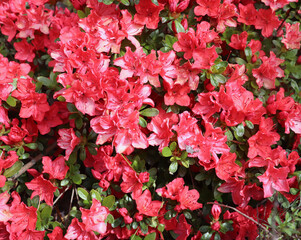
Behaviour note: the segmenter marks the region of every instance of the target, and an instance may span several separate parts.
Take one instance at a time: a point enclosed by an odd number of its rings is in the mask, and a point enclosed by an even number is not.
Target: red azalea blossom
[[[53,205],[53,193],[56,191],[57,187],[53,186],[53,184],[48,180],[44,179],[42,175],[38,176],[40,177],[37,177],[30,182],[25,184],[27,185],[28,189],[33,190],[33,192],[31,196],[31,200],[34,196],[37,196],[37,194],[40,198],[40,200],[45,200],[46,203],[51,206]]]

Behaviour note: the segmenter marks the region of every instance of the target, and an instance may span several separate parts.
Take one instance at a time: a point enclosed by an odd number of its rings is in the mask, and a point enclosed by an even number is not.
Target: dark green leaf
[[[140,112],[141,115],[144,116],[149,117],[153,117],[159,114],[159,110],[155,108],[148,108],[146,109],[145,109],[141,111]]]
[[[139,125],[144,128],[147,127],[147,121],[143,118],[140,116],[139,117]]]
[[[106,197],[105,197],[102,202],[102,206],[104,206],[110,209],[111,208],[114,206],[115,202],[115,197],[114,195],[110,195]]]
[[[241,65],[245,65],[248,63],[246,61],[241,58],[237,57],[236,56],[235,60],[237,64]]]
[[[244,51],[246,56],[247,61],[250,62],[252,57],[252,51],[250,47],[248,46],[247,46]]]
[[[295,82],[297,81],[291,80],[291,86],[297,94],[298,92],[299,94],[300,90],[298,84]]]
[[[173,21],[175,22],[175,26],[177,33],[184,32],[185,32],[185,29],[181,23],[177,20]]]
[[[37,143],[27,143],[29,144],[25,144],[25,146],[31,149],[37,149],[38,145]]]
[[[4,171],[3,175],[8,178],[14,175],[22,168],[23,164],[21,161],[16,161],[18,162],[15,162],[13,166],[9,168]]]
[[[156,238],[156,232],[154,232],[152,233],[147,235],[144,239],[145,240],[155,240]]]
[[[85,13],[81,10],[78,10],[77,13],[80,19],[81,18],[85,18],[86,17]]]
[[[207,232],[203,234],[201,238],[201,240],[210,240],[212,235],[212,233],[208,232]]]
[[[227,141],[232,141],[233,139],[233,135],[231,131],[232,130],[227,130],[225,133],[225,134],[227,137]]]

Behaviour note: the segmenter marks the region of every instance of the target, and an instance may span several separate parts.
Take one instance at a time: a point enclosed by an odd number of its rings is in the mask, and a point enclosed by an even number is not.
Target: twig
[[[56,143],[53,144],[47,148],[45,154],[42,153],[33,158],[19,170],[20,171],[11,178],[7,180],[15,180],[24,173],[30,168],[32,167],[38,162],[42,159],[42,157],[46,155],[52,150],[56,147]]]
[[[70,186],[68,186],[55,200],[53,204],[53,207],[57,202],[58,200],[62,197],[65,192],[69,190]]]
[[[278,32],[281,28],[286,20],[289,16],[290,13],[292,9],[291,7],[289,10],[287,10],[285,18],[283,20],[279,26],[276,31],[276,35]]]
[[[210,202],[206,203],[209,204],[214,205],[214,204],[218,205],[222,207],[228,208],[233,210],[240,214],[249,220],[253,222],[260,227],[268,234],[271,236],[272,236],[268,229],[257,221],[247,215],[235,208],[224,204],[222,204],[215,202]]]

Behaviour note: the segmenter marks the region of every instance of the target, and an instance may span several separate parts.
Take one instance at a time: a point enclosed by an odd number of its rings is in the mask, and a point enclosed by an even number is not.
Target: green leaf
[[[177,146],[177,142],[172,142],[169,147],[172,152],[175,151],[175,150]]]
[[[203,173],[200,173],[195,176],[195,180],[198,181],[202,181],[206,179],[207,175],[205,172],[201,172]]]
[[[140,112],[141,115],[144,116],[149,117],[153,117],[159,114],[159,110],[155,108],[148,108],[146,109],[145,109],[141,111]]]
[[[227,137],[227,141],[232,141],[233,139],[233,135],[231,131],[232,130],[227,130],[225,133],[225,134]]]
[[[294,188],[290,188],[290,192],[293,196],[294,195],[298,194],[299,190],[300,189]]]
[[[38,144],[36,143],[27,143],[29,144],[25,144],[25,146],[31,149],[37,149],[38,148]]]
[[[106,219],[105,222],[111,224],[114,222],[114,216],[111,214],[109,214]]]
[[[206,225],[204,225],[200,227],[199,230],[199,231],[203,233],[207,232],[211,230],[211,227]]]
[[[93,189],[90,191],[90,195],[92,199],[96,199],[100,201],[101,201],[102,198],[101,197],[100,193],[97,191]]]
[[[141,127],[146,128],[147,126],[147,121],[143,118],[140,116],[139,117],[139,124]]]
[[[221,240],[221,238],[219,234],[220,233],[215,233],[214,238],[214,240]]]
[[[88,192],[84,189],[80,187],[78,189],[77,187],[78,194],[80,198],[84,200],[88,200],[90,197]]]
[[[68,185],[69,184],[69,180],[67,179],[63,179],[60,183],[60,184],[62,187]]]
[[[115,1],[113,0],[103,0],[102,2],[107,5],[109,5],[113,3]]]
[[[178,168],[178,163],[179,162],[175,161],[171,163],[169,167],[169,173],[173,175],[177,170]]]
[[[159,230],[157,231],[163,232],[165,228],[165,225],[163,224],[159,224],[157,228]]]
[[[245,65],[248,63],[246,61],[241,58],[237,57],[236,56],[235,60],[237,64],[241,65]]]
[[[176,37],[170,35],[166,35],[165,37],[164,44],[165,46],[171,49],[173,48],[173,44],[178,40]]]
[[[201,238],[201,240],[210,240],[212,235],[212,233],[208,232],[207,232],[203,234]]]
[[[239,124],[235,129],[235,133],[236,133],[238,137],[242,137],[244,134],[244,130],[245,132],[243,124]]]
[[[175,217],[177,214],[174,210],[169,210],[171,211],[167,211],[164,215],[164,218],[167,220],[169,220]]]
[[[142,238],[134,234],[133,234],[130,239],[131,240],[142,240]]]
[[[249,120],[245,120],[245,121],[246,126],[250,129],[253,129],[254,128],[254,124],[250,121]]]
[[[85,18],[86,17],[85,13],[81,10],[78,10],[77,13],[80,19],[81,18]]]
[[[212,72],[215,74],[219,74],[223,73],[226,69],[228,65],[228,63],[229,62],[223,61],[218,63],[213,66],[212,67]]]
[[[220,231],[223,233],[227,233],[225,232],[232,231],[233,230],[232,223],[230,222],[225,222],[220,225]]]
[[[298,92],[299,94],[300,90],[298,84],[295,82],[297,81],[291,80],[291,86],[297,94]]]
[[[130,2],[127,0],[121,0],[120,2],[125,5],[128,6],[130,5]]]
[[[115,197],[114,195],[110,195],[106,197],[105,197],[102,202],[102,206],[104,206],[110,209],[111,208],[114,206],[115,202]]]
[[[80,153],[79,157],[81,161],[84,161],[86,158],[86,151],[84,147],[83,147],[81,148],[80,149]]]
[[[47,220],[51,217],[52,211],[52,207],[51,207],[47,205],[43,208],[43,209],[41,213],[41,218]]]
[[[151,0],[152,2],[153,3],[157,6],[159,6],[159,4],[157,0]]]
[[[17,161],[13,166],[9,168],[4,171],[3,175],[8,178],[9,177],[13,176],[14,175],[22,168],[23,164],[21,161]]]
[[[78,185],[79,185],[83,182],[82,181],[80,174],[74,174],[76,175],[72,175],[71,178],[74,183]]]
[[[244,51],[244,52],[246,56],[247,61],[250,62],[252,57],[252,51],[250,47],[248,46],[247,46]]]
[[[152,233],[147,235],[144,239],[145,240],[155,240],[156,238],[156,232],[154,232]]]
[[[56,87],[57,83],[55,78],[50,79],[46,77],[42,76],[38,76],[40,77],[37,77],[37,81],[42,83],[45,86],[53,89],[54,88]]]
[[[81,117],[77,117],[75,121],[75,124],[77,129],[81,129],[83,125],[83,119]]]
[[[162,154],[164,157],[168,157],[172,156],[172,152],[169,147],[164,147],[162,150]]]
[[[175,25],[175,26],[177,33],[184,32],[185,32],[185,29],[181,23],[177,20],[174,21]]]
[[[6,101],[9,106],[14,107],[16,106],[17,99],[11,96],[8,96],[7,100]]]

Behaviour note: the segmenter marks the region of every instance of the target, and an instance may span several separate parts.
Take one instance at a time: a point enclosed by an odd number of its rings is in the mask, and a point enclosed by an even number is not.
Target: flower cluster
[[[192,239],[255,239],[265,233],[269,238],[284,237],[296,237],[301,226],[301,217],[296,222],[293,214],[298,214],[298,208],[290,208],[292,216],[284,212],[296,203],[300,203],[301,164],[301,91],[300,22],[301,4],[296,0],[103,0],[2,0],[0,6],[0,239],[96,239],[177,239],[181,240]]]

